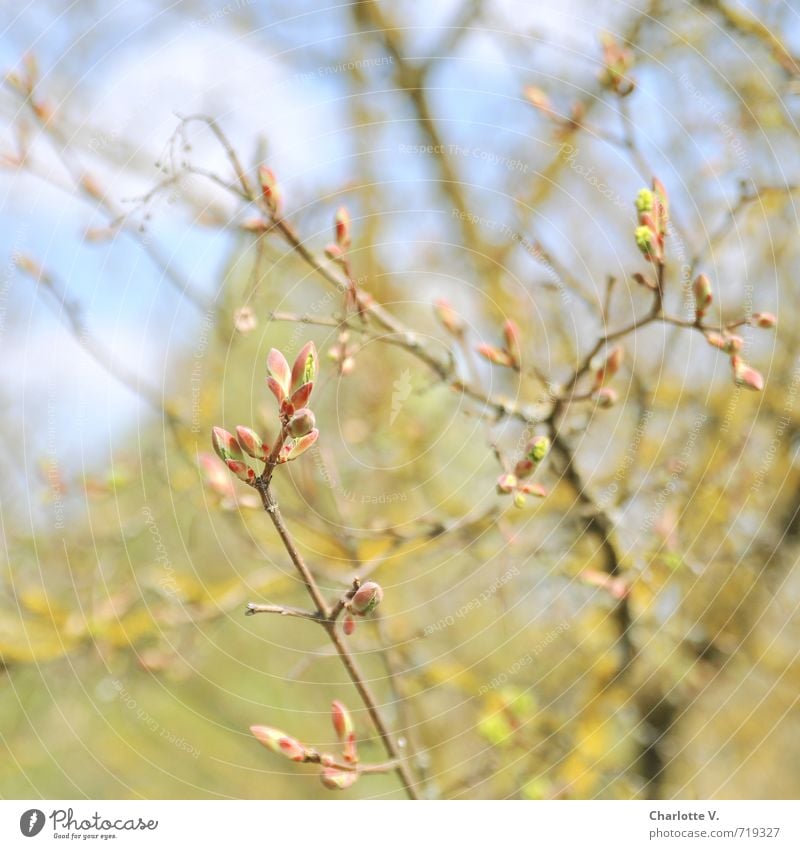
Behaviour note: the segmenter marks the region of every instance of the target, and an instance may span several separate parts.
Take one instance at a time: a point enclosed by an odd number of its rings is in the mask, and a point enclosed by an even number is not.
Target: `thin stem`
[[[248,603],[246,610],[246,615],[254,615],[260,613],[273,613],[279,615],[306,619],[318,622],[322,621],[318,612],[280,605]]]
[[[319,620],[332,642],[340,659],[363,702],[390,758],[397,762],[394,767],[409,798],[414,799],[418,798],[407,764],[400,759],[400,753],[384,721],[375,699],[350,651],[330,616],[332,612],[286,525],[274,496],[270,483],[280,450],[286,436],[283,430],[270,456],[263,474],[256,480],[255,487],[261,496],[264,507],[278,533],[288,554],[317,610]]]

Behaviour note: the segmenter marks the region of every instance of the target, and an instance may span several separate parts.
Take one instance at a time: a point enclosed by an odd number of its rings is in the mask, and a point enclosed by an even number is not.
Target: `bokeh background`
[[[789,1],[460,0],[430,3],[189,2],[3,4],[1,92],[0,253],[2,579],[0,593],[0,796],[14,798],[328,798],[312,767],[297,767],[262,749],[246,731],[252,723],[276,725],[316,746],[331,747],[330,700],[342,698],[355,714],[365,760],[382,759],[367,717],[320,630],[304,620],[243,616],[245,602],[308,603],[265,514],[247,504],[246,487],[210,487],[200,468],[212,425],[272,427],[273,406],[264,384],[266,351],[275,346],[291,355],[312,338],[324,356],[315,405],[321,436],[314,451],[281,472],[275,484],[286,518],[326,592],[337,597],[355,575],[370,573],[386,590],[379,618],[361,623],[350,641],[412,766],[421,794],[433,798],[796,798],[800,791],[798,624],[800,620],[797,318],[800,19]],[[512,456],[525,428],[455,391],[368,320],[351,331],[354,370],[343,377],[326,354],[337,342],[343,300],[275,235],[249,232],[253,212],[227,189],[235,178],[223,148],[205,125],[181,121],[199,112],[217,120],[251,177],[265,161],[282,182],[287,217],[317,256],[331,240],[334,212],[344,203],[353,215],[352,270],[362,286],[470,383],[527,410],[545,397],[537,371],[554,383],[566,380],[601,332],[625,325],[650,302],[631,275],[647,268],[633,240],[635,194],[655,173],[670,191],[674,227],[668,242],[667,304],[674,314],[690,315],[690,275],[703,270],[714,282],[716,319],[769,309],[780,318],[776,332],[744,327],[746,360],[765,375],[762,394],[734,387],[727,359],[694,332],[656,324],[626,338],[616,408],[574,404],[560,426],[579,474],[552,455],[538,477],[550,494],[519,509],[495,492],[499,455]],[[477,342],[497,343],[508,316],[520,324],[525,372],[521,379],[474,356]],[[604,37],[631,50],[634,91],[623,99],[602,83]],[[402,797],[397,778],[365,777],[342,797]],[[462,345],[436,320],[434,300],[448,298],[468,328]],[[623,593],[630,618],[622,640],[618,614]]]

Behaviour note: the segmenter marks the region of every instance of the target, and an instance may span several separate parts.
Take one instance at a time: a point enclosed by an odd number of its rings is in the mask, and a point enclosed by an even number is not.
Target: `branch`
[[[285,523],[271,488],[271,480],[287,435],[283,428],[266,462],[265,468],[253,485],[260,494],[264,508],[271,520],[316,609],[316,615],[302,617],[317,619],[324,628],[334,646],[341,661],[360,696],[380,737],[409,798],[414,799],[418,798],[407,764],[401,760],[399,751],[380,712],[377,703],[354,658],[338,630],[330,608]]]

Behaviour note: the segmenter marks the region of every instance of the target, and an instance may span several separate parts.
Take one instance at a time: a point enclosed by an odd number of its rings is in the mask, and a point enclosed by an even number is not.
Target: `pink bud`
[[[286,400],[286,394],[280,383],[272,376],[267,376],[266,381],[268,388],[272,393],[281,406]]]
[[[498,494],[507,494],[516,489],[518,481],[515,475],[510,473],[502,473],[497,480],[497,490]]]
[[[333,243],[329,243],[324,249],[325,255],[330,259],[334,261],[341,260],[344,252],[338,245]]]
[[[261,217],[252,217],[243,221],[240,225],[241,229],[247,232],[260,234],[266,232],[269,228],[269,223]]]
[[[319,430],[313,429],[308,433],[293,442],[286,454],[286,460],[289,461],[296,459],[312,447],[319,437]]]
[[[236,431],[239,444],[249,456],[259,460],[266,461],[269,455],[269,446],[261,440],[260,436],[256,432],[249,428],[241,426],[237,426]]]
[[[293,761],[302,762],[307,759],[307,750],[300,742],[277,729],[267,726],[255,725],[250,727],[250,730],[259,742],[271,751],[284,756]]]
[[[281,207],[282,193],[276,177],[273,171],[269,168],[262,165],[258,171],[259,182],[261,186],[263,197],[268,207],[273,214],[277,214]]]
[[[223,461],[234,460],[244,460],[244,455],[239,444],[232,434],[220,427],[214,427],[212,430],[212,444],[214,449],[217,454]]]
[[[348,710],[340,700],[333,700],[331,707],[331,716],[334,729],[340,742],[344,742],[348,736],[354,732],[354,727],[351,716]]]
[[[700,274],[695,280],[693,284],[693,290],[695,301],[695,308],[697,317],[701,319],[712,302],[713,298],[711,283],[708,277],[704,274]]]
[[[337,210],[335,218],[335,231],[336,243],[344,252],[350,247],[351,241],[351,220],[348,210],[343,206]]]
[[[355,619],[350,615],[346,615],[343,620],[343,631],[346,636],[350,636],[354,632],[356,625]]]
[[[283,392],[284,396],[289,394],[291,379],[291,374],[288,363],[282,353],[273,347],[268,354],[267,363],[267,370],[269,377],[274,379]]]
[[[249,334],[257,325],[256,315],[251,307],[245,306],[235,311],[234,316],[234,327],[240,334],[245,335]]]
[[[531,105],[545,113],[550,113],[552,110],[551,102],[547,94],[541,89],[530,84],[523,89],[523,93],[525,97]]]
[[[526,494],[530,494],[541,498],[546,497],[548,493],[547,489],[539,483],[531,482],[527,482],[519,485],[519,491]]]
[[[601,409],[607,409],[615,405],[618,399],[618,394],[612,387],[602,387],[592,394],[592,398]]]
[[[654,177],[652,183],[653,192],[656,200],[655,215],[659,230],[662,236],[667,233],[667,227],[669,219],[669,196],[664,186],[661,181]]]
[[[584,581],[590,584],[606,591],[614,598],[620,600],[626,597],[630,590],[629,586],[623,578],[610,576],[606,573],[590,569],[582,572],[581,576]]]
[[[705,334],[707,342],[714,347],[724,351],[728,343],[727,341],[727,337],[717,332],[709,332]]]
[[[305,384],[312,383],[316,379],[318,357],[316,348],[313,341],[309,341],[303,347],[297,356],[294,362],[291,373],[291,391],[295,391]],[[287,386],[287,394],[289,394],[289,389]]]
[[[479,354],[493,364],[505,367],[513,368],[515,363],[509,353],[503,350],[484,343],[482,343],[475,348]]]
[[[379,584],[375,582],[369,581],[360,586],[348,603],[348,607],[354,614],[363,616],[368,614],[374,610],[380,603],[383,597],[383,591]]]
[[[208,486],[219,495],[225,498],[235,498],[235,486],[222,463],[214,455],[207,453],[201,453],[198,458],[199,464]]]
[[[327,789],[334,790],[344,790],[353,786],[359,777],[357,771],[344,771],[329,767],[325,767],[320,774],[320,779],[322,783]]]
[[[516,323],[512,320],[508,319],[503,323],[503,334],[506,352],[510,357],[513,363],[514,367],[519,367],[520,359],[520,332]]]
[[[735,384],[739,386],[744,386],[755,391],[761,391],[763,388],[763,378],[761,374],[746,363],[739,357],[739,356],[735,355],[731,358],[731,364],[733,368],[734,380]]]
[[[777,319],[774,314],[767,312],[760,312],[752,314],[752,322],[758,327],[767,329],[774,328],[777,323]]]
[[[435,303],[436,316],[445,329],[456,337],[460,337],[464,332],[464,323],[461,318],[457,315],[451,304],[445,298],[438,298]]]
[[[344,753],[344,759],[351,763],[356,763],[358,759],[355,737],[355,730],[351,715],[342,702],[335,700],[332,703],[332,711],[331,713],[333,725],[339,740],[345,744]]]

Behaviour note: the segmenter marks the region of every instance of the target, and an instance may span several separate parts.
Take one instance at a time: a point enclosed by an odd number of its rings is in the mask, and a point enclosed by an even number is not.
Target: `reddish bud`
[[[232,473],[233,472],[240,480],[251,483],[255,480],[255,472],[247,463],[231,459],[226,461],[226,464]]]
[[[289,394],[291,382],[291,374],[288,363],[282,353],[273,347],[268,354],[267,363],[267,368],[268,376],[272,378],[278,385],[282,391],[284,397]]]
[[[320,774],[320,779],[322,783],[327,789],[334,790],[344,790],[353,786],[358,779],[358,773],[355,771],[344,771],[331,767],[325,767]]]
[[[307,750],[300,742],[277,729],[267,726],[255,725],[250,727],[250,731],[262,745],[275,753],[280,754],[293,761],[302,762],[307,759]]]
[[[305,407],[309,399],[313,389],[313,383],[309,382],[302,385],[292,395],[289,402],[294,409]]]
[[[295,359],[291,372],[291,392],[295,391],[305,384],[312,383],[316,379],[318,356],[314,341],[309,341],[303,347]],[[287,387],[287,395],[290,390]]]
[[[282,201],[282,192],[274,172],[269,168],[263,165],[259,167],[258,174],[259,182],[261,186],[263,197],[269,209],[273,214],[277,214],[280,209]]]
[[[734,381],[737,386],[743,386],[755,391],[761,391],[763,388],[763,378],[761,374],[746,363],[738,356],[735,355],[731,359],[731,364],[733,369]]]
[[[338,247],[345,251],[350,247],[351,241],[351,219],[348,210],[343,206],[337,210],[335,218],[335,236]]]
[[[234,460],[244,460],[244,455],[239,444],[233,435],[224,429],[219,427],[212,428],[212,444],[214,449],[217,454],[223,461]]]
[[[276,379],[269,375],[266,379],[267,386],[278,402],[278,403],[282,405],[286,399],[286,394],[282,386]]]
[[[356,625],[355,619],[350,615],[346,615],[343,620],[343,631],[346,636],[350,636],[354,632]]]
[[[777,319],[774,314],[767,312],[760,312],[752,314],[752,322],[758,327],[767,329],[774,328],[777,323]]]
[[[603,364],[598,370],[596,374],[596,384],[598,387],[604,383],[618,372],[621,365],[624,359],[624,350],[619,346],[615,346],[607,355]]]
[[[438,298],[435,303],[435,307],[436,315],[441,324],[453,335],[460,338],[464,332],[464,323],[454,310],[451,304],[445,298]]]
[[[522,458],[515,464],[513,477],[520,479],[526,478],[532,474],[536,467],[536,463],[529,457]]]
[[[260,436],[253,430],[249,428],[241,426],[237,426],[236,431],[239,444],[249,456],[259,460],[266,461],[269,454],[269,446],[261,440]]]
[[[354,614],[364,616],[372,612],[380,603],[383,597],[383,591],[379,584],[375,582],[369,581],[360,586],[356,591],[348,603],[348,607]]]
[[[302,408],[294,413],[288,424],[287,429],[290,435],[295,438],[303,437],[310,433],[314,428],[316,423],[314,414],[309,408]]]

